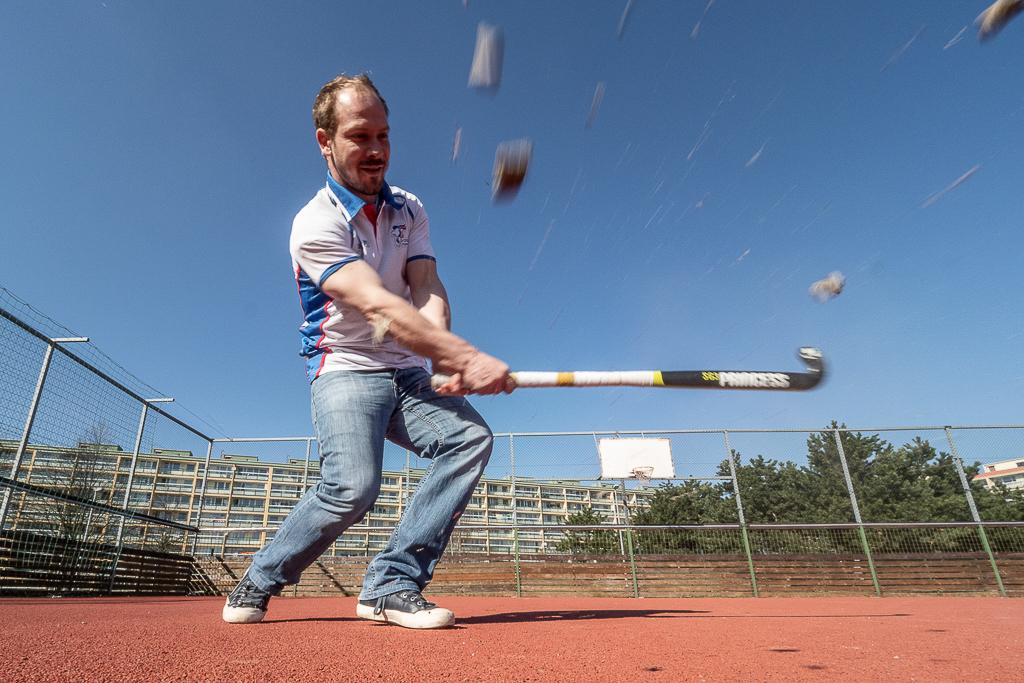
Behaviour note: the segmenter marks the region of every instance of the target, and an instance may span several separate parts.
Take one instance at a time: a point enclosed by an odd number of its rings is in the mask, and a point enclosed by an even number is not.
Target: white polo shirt
[[[406,263],[418,259],[435,259],[429,236],[429,220],[419,198],[397,187],[384,184],[379,197],[380,206],[375,227],[362,210],[365,202],[347,190],[328,175],[327,183],[295,217],[290,238],[290,250],[304,321],[300,327],[301,354],[305,359],[309,382],[324,373],[340,370],[374,370],[392,368],[426,367],[426,360],[388,337],[376,344],[372,339],[372,327],[358,310],[331,299],[320,287],[330,275],[354,260],[363,260],[378,272],[386,289],[412,303],[405,272]]]

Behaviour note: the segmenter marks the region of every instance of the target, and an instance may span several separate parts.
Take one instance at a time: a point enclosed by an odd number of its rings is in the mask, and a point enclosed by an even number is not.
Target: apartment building
[[[18,480],[122,508],[130,476],[132,489],[126,503],[131,510],[207,529],[219,527],[234,531],[210,531],[199,536],[196,552],[222,554],[253,553],[266,543],[308,486],[314,485],[319,477],[319,464],[295,457],[284,462],[266,462],[253,455],[222,454],[205,467],[205,457],[186,451],[157,448],[138,456],[135,471],[131,472],[132,454],[115,445],[83,444],[70,448],[29,445],[19,468]],[[555,549],[563,536],[559,531],[526,528],[532,525],[563,525],[569,515],[591,508],[612,524],[626,523],[627,515],[646,508],[653,489],[628,487],[624,495],[618,484],[551,480],[492,478],[484,477],[478,485],[450,546],[452,552],[541,553]],[[332,554],[372,554],[382,548],[426,470],[412,468],[384,471],[380,496],[363,521],[349,530],[327,551]],[[53,501],[16,492],[13,496],[6,528],[29,530],[54,528]],[[159,525],[128,523],[124,532],[128,542],[152,543],[155,535],[167,533]],[[17,443],[0,441],[0,470],[9,472]],[[106,537],[110,531],[104,514],[89,517],[90,534]]]
[[[974,477],[974,481],[981,481],[989,488],[994,488],[997,483],[1001,483],[1009,489],[1019,489],[1024,488],[1024,459],[1018,458],[984,464],[982,470]]]

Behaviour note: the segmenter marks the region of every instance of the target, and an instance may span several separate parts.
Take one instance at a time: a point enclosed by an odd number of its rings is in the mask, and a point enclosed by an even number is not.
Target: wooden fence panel
[[[124,548],[119,552],[115,546],[98,543],[84,543],[75,540],[21,531],[2,531],[0,535],[0,596],[82,595],[180,595],[213,593],[214,589],[198,569],[190,556],[145,549]]]
[[[636,558],[638,593],[644,597],[671,597],[752,596],[749,568],[743,555],[645,555]],[[873,557],[883,594],[998,594],[988,557],[980,553],[952,553],[944,554],[884,554]],[[754,555],[754,565],[761,596],[800,596],[825,594],[875,595],[869,568],[864,555]],[[522,596],[576,595],[581,596],[630,597],[634,594],[629,560],[618,555],[526,555],[520,561],[520,583]],[[516,596],[515,561],[507,555],[461,554],[446,555],[438,565],[428,592],[433,595]],[[305,571],[297,585],[286,588],[284,596],[357,596],[369,558],[361,557],[324,557]],[[203,574],[222,595],[230,592],[252,560],[249,556],[200,556],[196,561]],[[1001,553],[997,559],[1008,595],[1024,596],[1024,553]]]

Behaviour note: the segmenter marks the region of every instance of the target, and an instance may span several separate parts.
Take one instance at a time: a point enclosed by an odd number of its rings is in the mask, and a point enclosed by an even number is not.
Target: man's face
[[[360,87],[348,87],[338,93],[335,106],[337,128],[332,137],[323,129],[317,129],[316,135],[332,176],[342,185],[364,200],[370,202],[375,200],[382,187],[390,156],[389,129],[387,115],[381,102],[372,92]]]

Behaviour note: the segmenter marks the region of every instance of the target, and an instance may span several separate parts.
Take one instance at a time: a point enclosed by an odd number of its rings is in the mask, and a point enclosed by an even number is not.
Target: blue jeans
[[[255,555],[248,572],[251,580],[262,589],[277,595],[285,585],[296,584],[303,572],[349,527],[361,520],[374,504],[380,489],[385,438],[432,461],[384,549],[369,564],[359,599],[373,599],[406,589],[421,590],[427,585],[457,523],[469,501],[491,453],[493,436],[483,419],[462,396],[442,396],[431,390],[429,374],[421,368],[393,370],[328,372],[315,380],[311,386],[313,420],[320,447],[321,480],[307,491],[287,517],[273,540]]]

